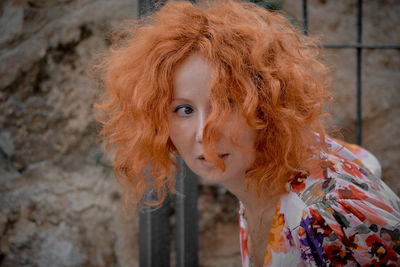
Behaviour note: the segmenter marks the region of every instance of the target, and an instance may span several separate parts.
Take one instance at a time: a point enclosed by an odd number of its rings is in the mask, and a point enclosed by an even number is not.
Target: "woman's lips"
[[[211,168],[215,166],[215,164],[211,162],[207,161],[204,159],[200,159],[201,164],[206,167],[209,168]]]
[[[215,164],[206,160],[203,155],[199,156],[198,158],[203,166],[210,168],[215,166]],[[224,153],[226,154],[221,154],[217,155],[222,159],[225,160],[229,155],[229,153]]]

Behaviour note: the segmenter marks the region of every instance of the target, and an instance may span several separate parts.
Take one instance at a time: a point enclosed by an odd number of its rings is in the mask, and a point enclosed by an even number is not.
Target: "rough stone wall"
[[[99,127],[93,117],[92,105],[99,91],[86,72],[93,56],[107,48],[106,38],[110,30],[124,19],[136,17],[137,11],[136,0],[2,0],[0,6],[0,266],[137,266],[137,218],[133,211],[124,216],[118,187],[111,170],[105,162],[96,133]],[[364,50],[363,55],[363,90],[364,146],[376,155],[383,165],[384,180],[399,194],[400,186],[398,182],[400,157],[400,104],[399,75],[400,63],[399,50]],[[200,266],[240,266],[239,242],[235,199],[221,187],[203,183],[200,188]],[[334,124],[341,128],[347,141],[354,141],[355,99],[355,51],[351,49],[335,50],[327,50],[327,63],[332,66],[332,87],[337,103],[331,107]],[[355,1],[309,0],[309,33],[322,35],[325,44],[355,43]],[[400,3],[395,0],[378,1],[364,0],[364,29],[363,40],[368,44],[400,44],[399,23]],[[297,21],[301,21],[301,0],[281,0],[282,7]]]
[[[0,266],[137,266],[137,221],[134,213],[124,216],[121,211],[120,195],[111,169],[104,164],[97,136],[98,126],[93,117],[92,105],[99,92],[94,82],[87,74],[93,55],[107,49],[106,35],[124,19],[137,17],[137,1],[125,0],[112,1],[104,0],[67,0],[36,0],[32,1],[0,1],[0,8],[0,167]]]

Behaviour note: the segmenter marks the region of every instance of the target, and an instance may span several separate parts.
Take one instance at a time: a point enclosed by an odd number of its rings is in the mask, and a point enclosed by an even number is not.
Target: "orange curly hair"
[[[285,192],[285,185],[290,176],[302,168],[314,149],[326,149],[323,103],[332,97],[328,91],[327,69],[318,59],[320,51],[314,39],[302,36],[281,13],[268,11],[254,4],[230,1],[194,5],[188,2],[170,2],[153,14],[138,23],[128,31],[128,37],[111,49],[107,57],[97,67],[104,75],[106,91],[97,106],[105,116],[100,120],[103,125],[102,133],[109,147],[115,150],[114,168],[119,181],[123,181],[126,190],[124,199],[140,205],[158,205],[164,200],[168,188],[173,188],[175,175],[178,165],[175,158],[176,150],[169,137],[168,111],[173,95],[173,71],[191,54],[198,52],[214,65],[215,70],[210,92],[212,111],[204,130],[203,139],[205,154],[223,170],[224,166],[214,151],[217,136],[233,108],[241,111],[250,126],[258,130],[255,147],[257,151],[255,164],[247,173],[245,178],[248,185],[254,182],[261,200]],[[159,196],[155,201],[146,197],[155,193]]]

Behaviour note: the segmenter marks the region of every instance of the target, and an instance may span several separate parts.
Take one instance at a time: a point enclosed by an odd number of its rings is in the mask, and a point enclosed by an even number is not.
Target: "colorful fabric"
[[[295,175],[289,181],[289,192],[281,197],[277,207],[268,239],[268,244],[263,266],[400,266],[400,200],[385,183],[375,175],[380,173],[380,167],[371,164],[380,164],[375,160],[371,160],[372,154],[357,146],[343,146],[329,138],[327,147],[336,152],[331,154],[321,153],[319,157],[312,160],[306,172]],[[247,224],[242,203],[240,203],[239,217],[242,260],[242,265],[246,267],[250,265],[247,246]]]

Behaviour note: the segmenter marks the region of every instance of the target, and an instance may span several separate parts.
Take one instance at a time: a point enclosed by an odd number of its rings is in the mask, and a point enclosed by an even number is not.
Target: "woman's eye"
[[[192,112],[193,114],[193,108],[191,106],[185,105],[181,105],[179,106],[174,109],[174,113],[178,113],[179,116],[189,116]]]

